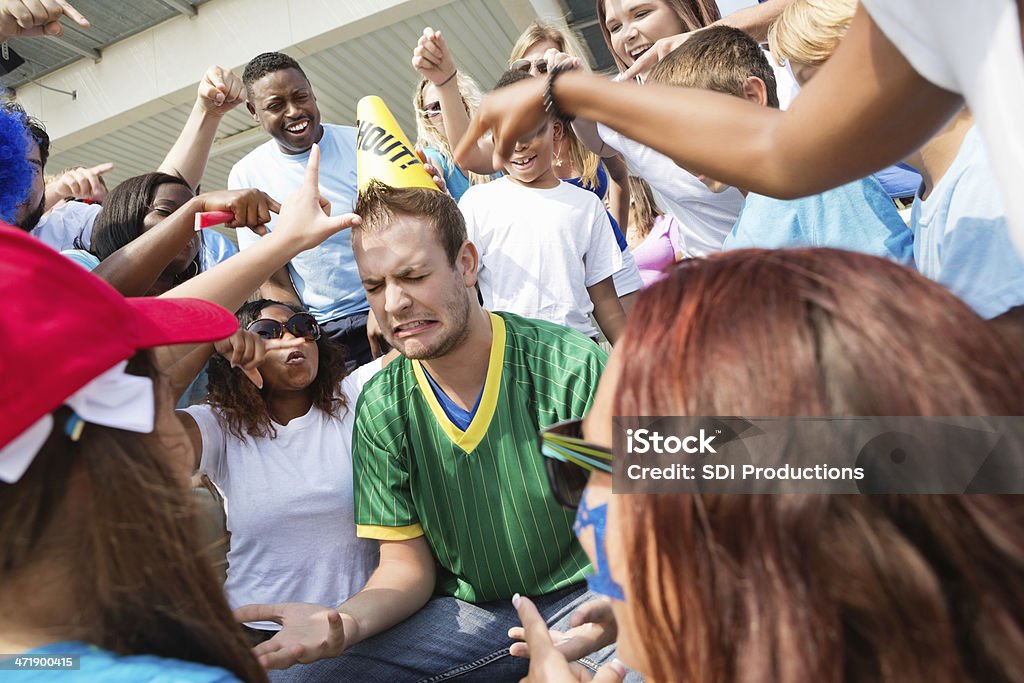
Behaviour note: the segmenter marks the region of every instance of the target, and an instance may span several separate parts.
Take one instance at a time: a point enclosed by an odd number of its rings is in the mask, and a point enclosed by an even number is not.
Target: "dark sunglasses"
[[[582,419],[574,419],[554,424],[538,432],[540,450],[545,459],[545,467],[552,493],[557,502],[570,510],[578,507],[589,478],[589,472],[596,470],[612,473],[612,453],[610,449],[589,443],[582,438]]]
[[[252,322],[246,327],[247,331],[252,332],[265,339],[282,339],[285,329],[294,336],[304,338],[309,341],[317,341],[321,335],[321,328],[313,316],[305,311],[293,315],[284,323],[271,319],[258,319]]]
[[[426,118],[430,118],[442,115],[442,109],[439,101],[424,104],[424,108],[419,111]]]
[[[538,74],[546,74],[548,69],[547,61],[544,58],[533,61],[526,59],[516,59],[510,66],[510,70],[526,73],[530,73],[531,69],[535,68]]]

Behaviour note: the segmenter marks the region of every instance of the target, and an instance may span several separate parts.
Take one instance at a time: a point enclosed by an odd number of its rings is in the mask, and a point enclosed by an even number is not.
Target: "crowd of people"
[[[417,159],[390,175],[386,155],[411,143],[388,121],[360,121],[360,128],[322,121],[314,87],[298,60],[277,51],[254,55],[240,76],[216,64],[203,73],[189,120],[157,169],[106,188],[107,162],[45,176],[50,143],[44,124],[11,99],[0,106],[0,287],[8,307],[0,369],[0,662],[77,657],[74,671],[3,671],[17,680],[146,681],[599,681],[914,683],[1024,683],[1024,499],[1017,495],[786,495],[613,493],[615,416],[1018,416],[1024,412],[1024,205],[1016,185],[1024,175],[1024,4],[1019,0],[768,0],[724,17],[713,0],[595,0],[599,25],[619,74],[594,74],[578,37],[556,19],[535,21],[522,32],[497,83],[479,84],[461,69],[442,28],[426,27],[411,52]],[[225,190],[199,190],[220,120],[242,103],[270,138],[235,164]],[[90,25],[67,0],[0,0],[0,38],[60,36],[61,20]],[[214,487],[226,521],[211,549],[200,530],[211,521],[190,490],[202,479]],[[220,212],[234,239],[196,226],[207,212]],[[210,550],[227,560],[226,579],[217,577]],[[377,166],[356,162],[387,145]]]

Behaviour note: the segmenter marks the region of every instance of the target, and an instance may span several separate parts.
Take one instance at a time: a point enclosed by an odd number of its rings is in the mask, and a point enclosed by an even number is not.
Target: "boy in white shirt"
[[[471,187],[463,196],[459,205],[465,217],[469,238],[480,252],[479,284],[486,309],[504,311],[565,325],[593,338],[598,334],[590,319],[591,310],[606,337],[614,344],[623,329],[625,316],[611,277],[622,266],[622,259],[604,206],[593,193],[560,181],[552,169],[553,127],[564,123],[550,120],[533,138],[519,141],[511,160],[505,167],[507,175],[490,183]],[[506,72],[495,89],[531,76],[519,72]]]

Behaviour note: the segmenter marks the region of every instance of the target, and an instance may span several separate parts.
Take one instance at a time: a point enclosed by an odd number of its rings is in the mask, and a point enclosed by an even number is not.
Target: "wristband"
[[[575,117],[568,116],[561,111],[555,101],[553,90],[555,79],[563,73],[574,70],[569,62],[563,62],[548,71],[548,75],[542,101],[544,110],[549,116],[559,119],[567,123],[571,122]]]
[[[434,86],[438,88],[442,87],[448,83],[454,78],[455,78],[458,72],[457,68],[452,74],[441,83]]]

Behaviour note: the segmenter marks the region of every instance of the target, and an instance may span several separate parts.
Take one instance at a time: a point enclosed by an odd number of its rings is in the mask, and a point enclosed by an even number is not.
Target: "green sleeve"
[[[387,392],[364,392],[357,404],[352,447],[355,489],[355,518],[358,526],[405,527],[418,524],[419,520],[412,498],[404,426],[405,420]]]

